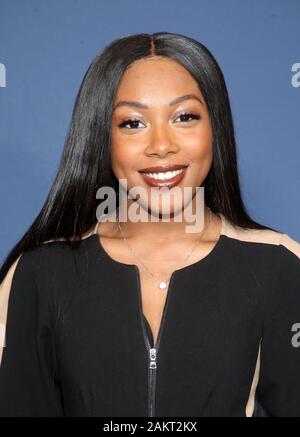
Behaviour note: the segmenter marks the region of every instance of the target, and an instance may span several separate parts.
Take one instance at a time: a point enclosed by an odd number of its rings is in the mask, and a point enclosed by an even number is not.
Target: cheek
[[[116,140],[112,141],[112,150],[111,154],[112,164],[112,168],[116,176],[120,176],[129,172],[133,169],[137,168],[140,157],[140,149],[138,146],[134,145],[132,141],[127,141],[123,139],[119,142]]]
[[[191,162],[195,164],[199,164],[204,165],[207,161],[208,165],[212,159],[212,133],[210,128],[200,128],[192,134],[186,137],[184,143],[184,150],[186,154],[189,158]]]

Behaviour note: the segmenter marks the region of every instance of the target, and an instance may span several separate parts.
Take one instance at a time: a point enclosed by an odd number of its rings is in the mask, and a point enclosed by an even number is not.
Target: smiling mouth
[[[176,170],[170,171],[150,172],[148,173],[144,172],[140,172],[145,182],[151,187],[166,187],[171,188],[179,184],[183,179],[186,172],[187,166],[186,166]]]

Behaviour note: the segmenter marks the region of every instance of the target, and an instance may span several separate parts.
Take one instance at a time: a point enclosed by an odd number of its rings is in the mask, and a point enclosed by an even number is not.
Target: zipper
[[[156,343],[153,348],[150,344],[146,331],[143,311],[142,308],[142,297],[141,292],[140,273],[138,268],[135,264],[135,267],[137,274],[139,306],[140,317],[142,326],[143,335],[148,355],[148,416],[152,417],[155,416],[155,404],[156,382],[157,365],[158,353],[163,327],[165,322],[166,314],[170,298],[173,280],[174,275],[176,271],[172,273],[170,280],[163,312]]]

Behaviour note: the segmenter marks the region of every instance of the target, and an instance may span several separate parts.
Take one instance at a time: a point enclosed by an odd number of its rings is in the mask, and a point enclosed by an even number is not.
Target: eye
[[[137,119],[128,119],[124,121],[118,125],[118,127],[123,128],[124,128],[129,124],[131,126],[130,130],[138,128],[138,123],[141,121]]]
[[[126,119],[117,126],[120,128],[126,128],[127,124],[128,125],[132,126],[129,129],[129,130],[136,129],[140,126],[137,125],[140,123],[140,120],[136,119]],[[191,121],[195,119],[199,120],[200,118],[199,114],[189,113],[186,112],[181,114],[176,118],[181,117],[185,118],[184,119],[180,121],[185,122]],[[190,118],[192,118],[192,120],[187,120]]]
[[[190,118],[199,120],[200,118],[201,117],[197,114],[191,113],[188,113],[186,112],[181,114],[178,116],[183,118],[183,120],[181,119],[182,122],[186,122],[190,120],[187,120]]]

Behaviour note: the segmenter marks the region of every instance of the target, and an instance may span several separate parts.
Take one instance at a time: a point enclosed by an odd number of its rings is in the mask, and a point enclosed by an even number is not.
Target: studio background
[[[60,159],[76,95],[85,72],[95,55],[111,41],[122,36],[143,32],[150,33],[162,31],[181,33],[196,39],[208,47],[222,68],[228,88],[235,125],[240,181],[244,200],[249,213],[255,220],[289,234],[293,238],[300,242],[300,149],[299,145],[300,117],[300,34],[300,0],[188,0],[153,0],[149,1],[117,0],[106,1],[98,0],[0,0],[0,135],[0,264],[9,250],[22,236],[39,212],[51,187]]]

